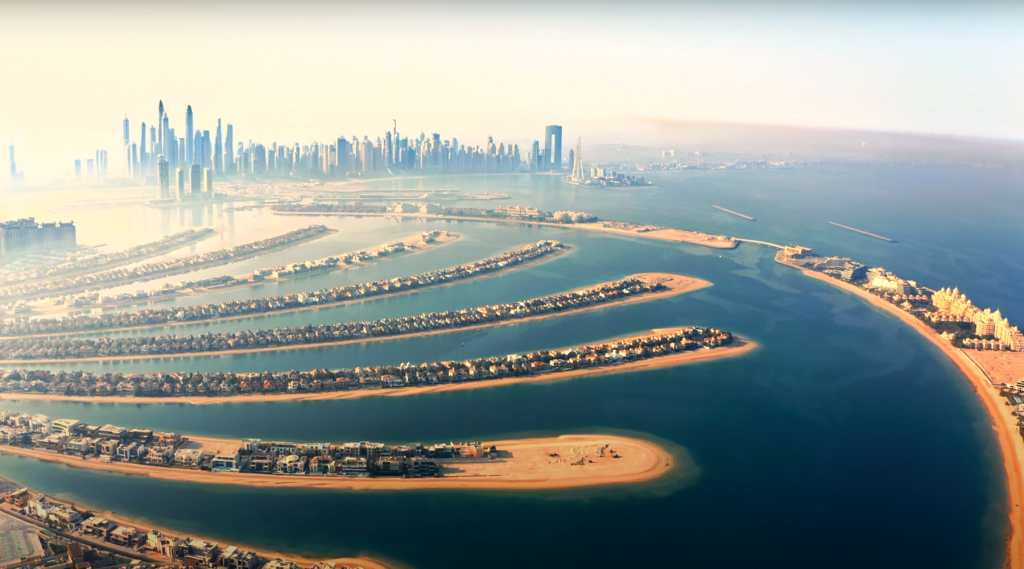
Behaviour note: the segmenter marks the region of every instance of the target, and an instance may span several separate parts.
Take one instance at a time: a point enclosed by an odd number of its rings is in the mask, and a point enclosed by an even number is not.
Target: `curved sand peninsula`
[[[669,452],[653,442],[613,435],[583,434],[544,438],[496,441],[485,443],[497,447],[499,455],[496,459],[457,459],[442,461],[442,476],[434,478],[357,478],[317,475],[284,475],[229,472],[212,472],[117,462],[104,462],[45,451],[2,445],[1,452],[95,470],[177,481],[277,488],[299,487],[338,490],[402,490],[439,488],[525,490],[559,489],[646,482],[667,474],[675,465],[675,459]],[[237,448],[241,441],[190,436],[189,440],[209,448]]]
[[[401,242],[406,249],[386,256],[363,258],[350,264],[341,264],[325,269],[297,273],[291,276],[265,277],[259,280],[251,280],[252,272],[231,276],[234,280],[228,284],[180,289],[176,292],[157,296],[104,303],[88,307],[104,309],[149,304],[180,298],[228,291],[283,282],[295,279],[321,275],[336,271],[360,269],[380,262],[428,251],[459,239],[461,235],[444,231],[430,242],[423,242],[419,234],[380,245],[379,250],[393,243]],[[260,316],[260,314],[247,314],[208,320],[172,322],[114,329],[94,329],[15,336],[10,337],[43,337],[55,335],[64,336],[133,329],[141,329],[212,322],[237,318]],[[49,316],[77,311],[82,309],[59,306],[34,306],[31,315]],[[370,249],[362,251],[353,251],[332,256],[341,257],[374,250]],[[330,304],[320,304],[297,309],[312,309]],[[305,263],[315,263],[323,260],[309,260]]]
[[[983,370],[960,349],[955,347],[918,319],[895,305],[866,291],[858,286],[829,277],[821,273],[781,261],[781,251],[776,257],[776,262],[800,270],[806,275],[829,284],[841,290],[856,295],[873,306],[895,316],[910,326],[940,349],[959,369],[971,384],[992,421],[1003,457],[1007,481],[1011,527],[1007,542],[1007,558],[1005,566],[1011,569],[1024,569],[1024,467],[1024,440],[1018,430],[1016,417],[1012,415],[1013,408],[1007,405]]]
[[[533,267],[555,259],[572,251],[570,246],[562,244],[556,251],[518,263],[509,267],[488,271],[468,278],[445,281],[412,288],[403,288],[387,293],[336,301],[297,306],[284,309],[265,312],[235,314],[214,318],[165,322],[113,328],[92,328],[80,330],[58,331],[33,334],[0,336],[0,340],[25,338],[66,337],[95,334],[105,332],[113,332],[141,330],[206,324],[245,319],[253,319],[305,311],[313,311],[323,308],[329,308],[412,294],[445,286],[468,283]],[[218,292],[231,289],[236,287],[223,287],[215,289]],[[529,245],[524,245],[509,251],[514,253]],[[159,299],[175,298],[175,295],[165,295]],[[265,280],[260,283],[275,282],[274,280]],[[398,278],[415,278],[420,275]],[[468,263],[462,266],[470,266],[475,263]],[[350,268],[361,268],[362,264]],[[486,259],[479,262],[486,262],[491,259]],[[457,238],[458,234],[450,234]]]
[[[758,344],[750,340],[734,335],[732,343],[712,350],[694,350],[653,358],[633,361],[611,366],[582,368],[527,376],[443,384],[431,386],[413,386],[389,389],[364,389],[349,391],[332,391],[312,393],[288,393],[241,395],[226,397],[141,397],[109,396],[74,396],[30,393],[0,393],[0,400],[27,400],[138,404],[175,404],[208,405],[286,401],[309,401],[349,399],[368,397],[395,397],[485,388],[517,384],[558,381],[582,377],[665,368],[743,355],[757,348]],[[654,330],[656,334],[669,330]]]
[[[583,223],[561,223],[504,218],[495,218],[419,213],[393,213],[333,212],[275,211],[276,215],[310,215],[402,217],[499,223],[506,224],[534,225],[591,231],[698,245],[716,249],[732,249],[738,246],[738,241],[725,236],[671,228],[663,228],[647,231],[637,231],[626,228],[635,224],[609,222],[623,227],[605,226],[605,222]]]
[[[158,354],[77,358],[15,359],[0,360],[0,364],[16,364],[25,365],[43,363],[56,363],[100,361],[106,362],[154,359],[167,359],[246,354],[291,350],[311,349],[324,347],[412,338],[495,327],[559,317],[630,304],[637,302],[646,302],[678,295],[712,286],[711,282],[691,276],[666,273],[643,273],[628,276],[624,279],[639,279],[652,284],[656,282],[664,286],[663,290],[622,298],[618,298],[597,304],[519,318],[512,318],[459,327],[452,327],[422,332],[353,338],[344,340],[246,349]],[[616,281],[598,284],[578,290],[582,291],[609,285]]]

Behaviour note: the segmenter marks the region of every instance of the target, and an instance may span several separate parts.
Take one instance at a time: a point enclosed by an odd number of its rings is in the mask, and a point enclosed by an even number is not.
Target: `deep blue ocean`
[[[760,349],[742,357],[659,370],[406,397],[207,406],[2,402],[6,409],[203,435],[313,441],[429,442],[602,431],[637,433],[667,442],[685,459],[680,479],[646,486],[550,492],[276,490],[176,483],[92,472],[0,454],[0,473],[34,488],[166,527],[226,542],[317,557],[363,554],[418,568],[555,566],[842,567],[996,568],[1002,564],[1007,523],[1006,490],[998,444],[968,383],[941,353],[907,326],[847,294],[772,262],[774,250],[747,244],[730,251],[555,228],[374,218],[284,217],[267,211],[229,212],[219,205],[161,211],[142,207],[51,212],[53,196],[0,196],[12,214],[75,219],[80,242],[122,248],[204,223],[228,228],[224,234],[171,256],[235,245],[311,223],[326,223],[339,234],[208,272],[235,275],[263,266],[305,260],[376,245],[429,229],[453,230],[461,239],[433,250],[351,270],[171,302],[210,302],[236,295],[261,296],[406,275],[481,259],[541,238],[572,244],[571,254],[510,274],[387,299],[307,312],[129,334],[187,333],[376,318],[518,300],[577,288],[644,271],[680,272],[712,281],[715,286],[682,296],[547,320],[421,338],[262,354],[48,366],[99,371],[259,371],[390,364],[462,358],[488,356],[576,345],[672,325],[705,325],[723,328],[758,341]],[[603,218],[651,223],[812,247],[822,254],[848,256],[935,288],[957,285],[982,307],[1000,308],[1013,321],[1024,321],[1024,301],[1014,286],[1024,280],[1022,180],[1015,173],[944,166],[854,165],[788,170],[685,172],[648,175],[658,187],[623,190],[576,188],[544,176],[458,177],[381,182],[379,186],[507,192],[512,199],[483,206],[514,204],[587,211]],[[830,220],[896,239],[890,244],[827,225]],[[754,216],[754,223],[711,208],[713,204]]]

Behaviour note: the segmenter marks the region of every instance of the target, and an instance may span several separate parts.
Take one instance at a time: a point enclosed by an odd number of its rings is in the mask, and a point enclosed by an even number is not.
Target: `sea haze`
[[[282,217],[265,210],[229,213],[216,206],[169,212],[140,207],[133,210],[76,210],[80,242],[129,244],[151,240],[201,222],[229,227],[221,243],[231,245],[310,223],[324,223],[341,231],[319,245],[305,244],[280,257],[298,261],[403,237],[424,229],[448,229],[462,236],[452,244],[353,271],[336,272],[300,282],[310,288],[406,275],[478,259],[542,238],[572,244],[572,253],[521,271],[408,295],[323,310],[149,332],[187,333],[386,317],[532,298],[648,271],[678,272],[710,280],[715,286],[677,297],[509,326],[366,344],[234,356],[35,366],[142,374],[157,370],[252,371],[346,367],[457,359],[495,355],[579,344],[676,325],[713,325],[753,339],[761,348],[741,357],[666,369],[405,397],[195,406],[4,401],[4,409],[201,435],[311,441],[431,442],[604,431],[646,433],[684,449],[694,475],[674,486],[558,492],[381,491],[345,492],[199,485],[99,473],[0,454],[0,474],[48,492],[160,526],[232,543],[317,557],[365,554],[420,568],[557,566],[830,567],[996,568],[1002,564],[1007,523],[1006,488],[998,446],[983,410],[965,380],[937,349],[904,324],[848,295],[773,262],[774,249],[747,244],[728,251],[551,228],[460,222],[398,222],[382,218]],[[791,170],[688,172],[650,175],[657,188],[606,190],[562,186],[554,177],[502,176],[408,180],[382,186],[507,192],[512,200],[490,203],[588,211],[604,218],[639,221],[812,247],[821,254],[847,256],[935,287],[958,285],[980,306],[1000,307],[1011,320],[1024,320],[1024,300],[1010,291],[1024,276],[1017,244],[1024,236],[1017,213],[1024,210],[1016,178],[1002,171],[939,166],[832,166]],[[887,243],[830,226],[830,220],[896,239]],[[297,280],[252,290],[264,294],[305,290]],[[755,223],[713,209],[717,205],[755,217]],[[138,220],[124,230],[110,220],[123,214]],[[451,544],[469,544],[470,551],[452,552]],[[968,186],[976,199],[958,199]]]

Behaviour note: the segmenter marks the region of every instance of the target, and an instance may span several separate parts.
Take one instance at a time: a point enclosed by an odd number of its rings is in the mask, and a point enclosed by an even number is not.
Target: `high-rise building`
[[[9,161],[11,182],[14,183],[20,180],[21,174],[17,170],[15,156],[15,148],[12,143],[9,147]]]
[[[541,166],[541,159],[539,141],[534,140],[532,144],[531,152],[530,157],[530,170],[535,171],[540,170]]]
[[[169,164],[165,156],[160,154],[157,161],[158,167],[158,177],[161,199],[170,199],[171,197],[170,189]]]
[[[197,164],[192,164],[190,167],[190,192],[193,197],[197,197],[201,195],[202,189],[202,168]]]
[[[577,145],[573,160],[573,168],[571,176],[571,181],[575,183],[582,183],[585,178],[581,153],[581,137],[578,137]]]
[[[225,152],[224,162],[225,170],[230,172],[234,172],[235,159],[233,141],[233,126],[229,123],[227,126],[224,152]]]
[[[137,179],[141,176],[138,151],[138,143],[131,143],[130,148],[130,154],[131,158],[130,163],[130,176]]]
[[[164,147],[164,118],[165,120],[164,111],[164,107],[161,99],[158,108],[158,120],[156,124],[159,130],[157,137],[157,143],[158,147],[154,149],[155,152],[166,155],[166,151]]]
[[[126,114],[123,123],[123,147],[125,156],[124,157],[124,175],[127,177],[131,177],[131,168],[129,144],[130,144],[129,120]]]
[[[94,170],[95,164],[94,159],[89,158],[91,159],[87,159],[87,166],[86,173],[88,177],[92,178],[95,174]]]
[[[224,159],[223,152],[221,123],[221,119],[218,118],[215,142],[213,150],[213,167],[216,173],[223,173],[224,169],[223,164]]]
[[[76,230],[73,222],[57,222],[37,223],[34,218],[31,217],[0,223],[0,257],[5,257],[9,255],[33,251],[50,251],[77,247]]]
[[[179,167],[180,168],[176,168],[175,175],[175,179],[177,195],[177,201],[186,201],[185,184],[185,176],[183,168]]]
[[[210,168],[204,168],[202,176],[203,176],[202,183],[204,190],[204,199],[213,199],[213,170]]]
[[[75,179],[80,179],[82,175],[82,167],[80,159],[76,159],[74,162]]]
[[[143,121],[141,124],[141,133],[140,140],[138,143],[138,166],[135,170],[135,178],[144,178],[148,162],[147,157],[146,144],[147,134],[146,125]]]
[[[194,130],[190,153],[190,164],[199,164],[201,167],[201,162],[200,158],[202,153],[202,147],[203,143],[202,132],[198,130]]]
[[[187,169],[188,165],[187,152],[187,146],[185,138],[178,138],[178,146],[177,161],[178,167],[182,168]]]
[[[194,122],[193,112],[191,106],[189,105],[186,111],[186,129],[184,137],[186,143],[185,164],[194,164]]]
[[[196,161],[205,168],[212,168],[212,162],[211,158],[212,152],[212,148],[211,135],[209,130],[203,130],[202,143],[200,160]]]
[[[550,125],[545,127],[543,166],[540,170],[551,171],[559,171],[562,167],[561,153],[562,145],[562,127],[557,125]]]

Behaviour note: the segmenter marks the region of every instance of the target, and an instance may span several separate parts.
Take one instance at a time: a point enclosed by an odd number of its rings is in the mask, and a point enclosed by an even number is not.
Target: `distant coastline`
[[[375,217],[406,217],[445,220],[449,220],[545,226],[566,229],[575,229],[659,240],[692,244],[717,249],[735,249],[739,242],[724,236],[677,229],[664,229],[656,231],[638,232],[606,227],[598,223],[578,223],[570,224],[507,218],[494,218],[421,213],[329,212],[275,211],[275,215],[327,216]]]

